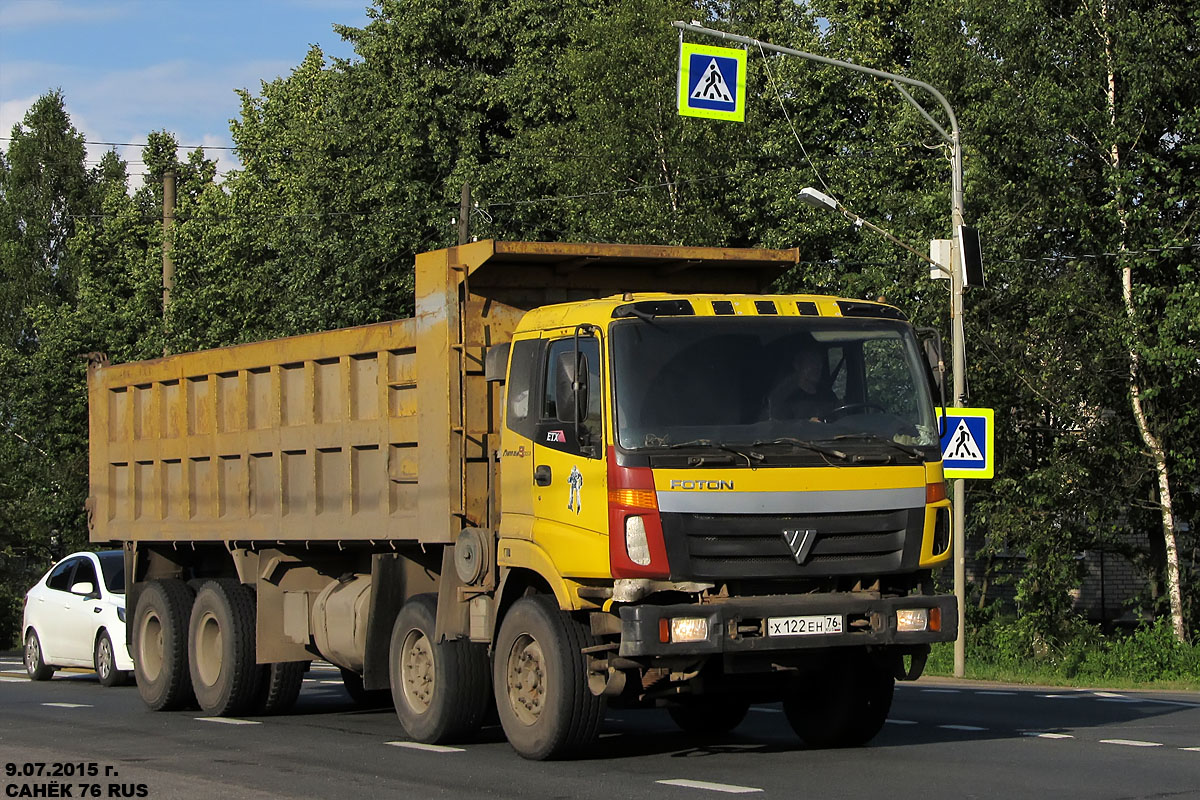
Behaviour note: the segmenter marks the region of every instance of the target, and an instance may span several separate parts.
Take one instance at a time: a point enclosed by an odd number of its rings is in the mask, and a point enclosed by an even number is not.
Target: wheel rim
[[[26,637],[25,648],[25,664],[28,672],[32,673],[38,669],[40,665],[40,645],[36,635],[32,632]]]
[[[507,693],[509,704],[516,718],[525,725],[531,725],[538,721],[543,711],[546,691],[545,678],[546,669],[544,653],[539,643],[528,634],[521,634],[514,643],[509,654],[506,673],[507,679]]]
[[[403,643],[401,669],[401,673],[404,696],[410,708],[417,713],[425,713],[431,705],[435,688],[435,668],[433,655],[429,640],[420,630],[415,629],[408,632]]]
[[[145,678],[152,682],[158,679],[162,671],[164,660],[163,626],[160,618],[154,611],[150,611],[142,618],[138,633],[138,665]]]
[[[223,647],[223,634],[220,623],[212,612],[205,612],[198,625],[195,646],[195,657],[198,676],[206,687],[215,685],[221,675]]]
[[[98,647],[97,668],[97,672],[100,678],[106,680],[110,677],[113,671],[113,655],[111,643],[106,636],[100,640]]]

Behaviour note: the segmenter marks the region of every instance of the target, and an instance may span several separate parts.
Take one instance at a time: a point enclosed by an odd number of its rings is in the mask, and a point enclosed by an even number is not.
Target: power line
[[[83,144],[88,145],[122,147],[148,147],[149,143],[112,142],[83,140]],[[197,149],[212,150],[225,150],[232,151],[239,148],[232,146],[202,145],[187,145],[177,144],[177,149],[193,150]],[[16,141],[11,137],[0,137],[0,141]]]

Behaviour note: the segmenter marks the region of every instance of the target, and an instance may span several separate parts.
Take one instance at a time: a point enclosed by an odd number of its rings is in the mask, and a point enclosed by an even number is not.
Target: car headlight
[[[117,606],[117,614],[119,619],[123,624],[126,620],[126,610],[124,606]]]

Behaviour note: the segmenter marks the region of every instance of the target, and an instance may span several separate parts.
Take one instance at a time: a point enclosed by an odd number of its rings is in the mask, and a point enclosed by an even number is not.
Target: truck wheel
[[[389,656],[391,692],[397,715],[406,732],[416,741],[433,744],[466,739],[476,734],[482,725],[490,694],[488,659],[485,646],[463,639],[435,642],[436,595],[425,594],[410,598],[401,609],[393,628]]]
[[[308,668],[310,662],[304,661],[269,663],[260,667],[259,689],[255,702],[255,711],[260,714],[271,715],[286,713],[294,704],[301,690],[304,675]]]
[[[54,667],[46,664],[44,658],[39,639],[35,631],[31,628],[26,635],[24,650],[24,664],[31,681],[46,681],[52,677],[55,671]]]
[[[668,708],[668,713],[681,730],[691,735],[705,737],[718,736],[730,732],[743,721],[748,711],[750,704],[746,698],[736,695],[717,695],[713,696],[701,696]]]
[[[116,669],[116,659],[113,645],[109,634],[106,630],[101,632],[95,644],[94,653],[94,668],[101,685],[107,687],[122,685],[127,681],[127,674]]]
[[[523,598],[514,603],[502,622],[495,646],[493,677],[497,708],[503,730],[516,752],[524,758],[538,760],[557,758],[582,749],[596,739],[605,708],[604,698],[592,695],[588,687],[586,659],[581,650],[597,643],[587,628],[559,609],[552,596],[538,595]]]
[[[235,579],[217,579],[203,583],[197,592],[191,613],[188,631],[188,650],[191,678],[197,701],[205,714],[220,716],[243,713],[252,707],[257,693],[259,673],[255,660],[255,602],[251,591]]]
[[[810,748],[860,747],[874,737],[885,723],[894,694],[894,678],[891,671],[871,658],[867,651],[857,650],[846,654],[816,676],[802,679],[805,683],[796,686],[785,696],[783,705],[786,716],[794,731]]]
[[[188,618],[193,600],[193,593],[186,583],[177,579],[150,580],[139,596],[133,618],[133,652],[136,682],[142,699],[151,710],[158,711],[178,709],[189,703],[193,696],[188,664],[188,649],[187,644]]]

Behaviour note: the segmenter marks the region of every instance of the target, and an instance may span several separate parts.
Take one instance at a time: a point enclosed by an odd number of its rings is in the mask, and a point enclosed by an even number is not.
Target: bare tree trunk
[[[1132,411],[1143,442],[1154,462],[1162,521],[1166,567],[1165,584],[1170,605],[1173,629],[1178,640],[1186,643],[1187,635],[1184,623],[1177,538],[1177,528],[1173,505],[1166,452],[1160,439],[1151,429],[1142,400],[1141,373],[1141,360],[1138,344],[1136,310],[1134,301],[1132,267],[1128,260],[1122,259],[1122,295],[1127,317],[1131,325],[1132,337],[1129,352],[1129,388]],[[1108,155],[1110,167],[1116,172],[1121,166],[1121,155],[1115,136],[1117,125],[1115,59],[1108,19],[1110,8],[1108,0],[1101,3],[1101,33],[1105,49],[1107,73],[1106,101],[1113,138]],[[1120,255],[1127,251],[1128,212],[1122,203],[1117,203],[1117,213],[1120,235],[1117,251]]]

